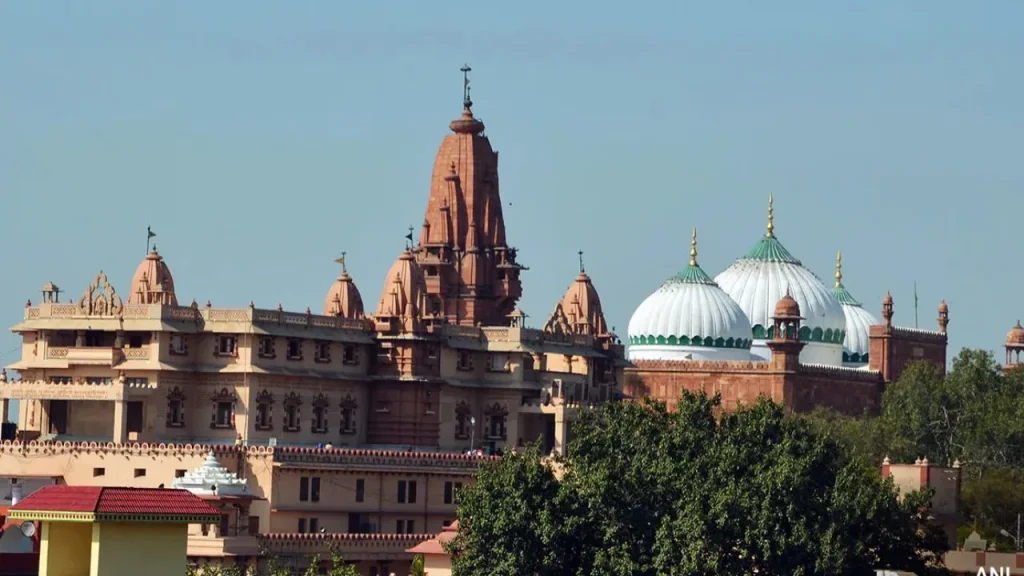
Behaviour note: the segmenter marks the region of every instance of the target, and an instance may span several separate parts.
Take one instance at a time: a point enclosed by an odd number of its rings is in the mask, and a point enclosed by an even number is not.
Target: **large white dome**
[[[788,292],[798,303],[804,317],[799,338],[806,344],[801,356],[801,362],[839,366],[842,362],[842,344],[845,338],[846,320],[842,307],[833,295],[814,274],[803,266],[801,262],[790,254],[774,235],[770,223],[768,233],[745,255],[716,277],[715,281],[743,310],[750,320],[754,342],[751,353],[766,360],[771,357],[765,342],[769,336],[775,304]]]
[[[869,363],[870,341],[870,327],[874,325],[881,325],[880,321],[863,307],[847,290],[842,283],[841,255],[837,255],[836,283],[832,293],[840,304],[844,313],[846,325],[846,332],[843,347],[843,363],[849,365],[860,365]]]
[[[629,356],[630,360],[750,360],[751,339],[750,321],[739,306],[696,264],[695,246],[688,267],[667,281],[639,305],[632,316],[628,326]]]

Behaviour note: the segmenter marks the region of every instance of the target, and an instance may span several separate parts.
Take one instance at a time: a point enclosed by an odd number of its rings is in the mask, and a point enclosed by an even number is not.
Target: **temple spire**
[[[842,287],[842,258],[841,251],[837,252],[836,262],[835,283],[835,287],[838,288]]]
[[[341,256],[333,261],[337,264],[341,265],[343,274],[347,273],[346,260],[346,252],[342,250]]]
[[[768,220],[766,237],[770,238],[774,238],[773,208],[773,196],[774,195],[770,194],[769,199],[768,216]]]
[[[693,229],[691,243],[690,258],[689,267],[697,267],[697,230],[695,226]]]

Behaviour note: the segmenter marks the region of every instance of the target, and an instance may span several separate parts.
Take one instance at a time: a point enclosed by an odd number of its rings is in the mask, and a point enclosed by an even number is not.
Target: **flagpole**
[[[916,282],[915,280],[914,285],[914,301],[915,323],[915,329],[919,328],[918,321],[918,296]]]

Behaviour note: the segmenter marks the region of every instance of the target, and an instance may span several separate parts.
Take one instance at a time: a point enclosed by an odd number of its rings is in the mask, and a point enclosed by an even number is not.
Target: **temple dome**
[[[600,298],[590,278],[583,269],[581,261],[581,268],[573,283],[569,286],[562,299],[556,306],[545,327],[545,331],[592,335],[596,336],[608,334],[608,329],[602,308]]]
[[[359,319],[364,317],[364,307],[360,292],[352,280],[346,269],[343,268],[342,273],[332,285],[325,297],[323,310],[323,314],[327,316],[339,316],[351,319]],[[344,265],[343,260],[339,259]]]
[[[665,281],[659,289],[645,299],[633,313],[628,326],[629,356],[631,360],[750,360],[751,334],[750,321],[739,305],[696,263],[695,231],[689,267]]]
[[[840,304],[844,313],[846,325],[846,332],[843,344],[843,364],[848,365],[858,365],[867,364],[869,360],[870,344],[870,326],[882,324],[873,314],[864,309],[861,303],[854,298],[844,286],[842,282],[842,261],[841,254],[837,254],[836,282],[833,291],[833,295]]]
[[[425,310],[425,302],[426,290],[424,276],[410,249],[406,249],[388,271],[384,287],[375,316],[378,320],[394,318],[398,320],[404,331],[411,331],[419,327]]]
[[[183,476],[175,479],[172,484],[173,488],[187,490],[197,495],[250,496],[246,480],[238,477],[236,473],[231,472],[220,464],[211,450],[202,466],[187,472]]]
[[[751,349],[754,356],[767,360],[771,356],[766,344],[767,332],[771,326],[775,305],[788,292],[799,304],[803,317],[800,339],[806,343],[800,358],[802,362],[838,366],[842,364],[842,344],[845,337],[846,319],[841,305],[821,281],[785,248],[775,236],[770,204],[768,232],[751,250],[715,278],[716,282],[745,312],[751,323],[754,344]]]
[[[177,306],[173,277],[168,267],[154,246],[137,268],[133,277],[128,296],[128,304],[159,304]]]

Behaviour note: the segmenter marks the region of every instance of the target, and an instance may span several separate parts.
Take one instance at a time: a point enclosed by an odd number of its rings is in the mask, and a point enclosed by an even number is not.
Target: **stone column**
[[[9,415],[10,403],[10,399],[5,398],[0,400],[0,423],[8,423],[10,420]]]
[[[564,405],[557,407],[555,414],[555,435],[554,450],[559,454],[564,456],[566,452],[566,445],[568,438],[568,422],[566,418]]]
[[[85,347],[86,339],[86,331],[77,331],[76,336],[75,347]]]
[[[126,402],[123,400],[114,400],[114,407],[113,430],[113,437],[112,442],[119,444],[127,443],[127,433]]]

